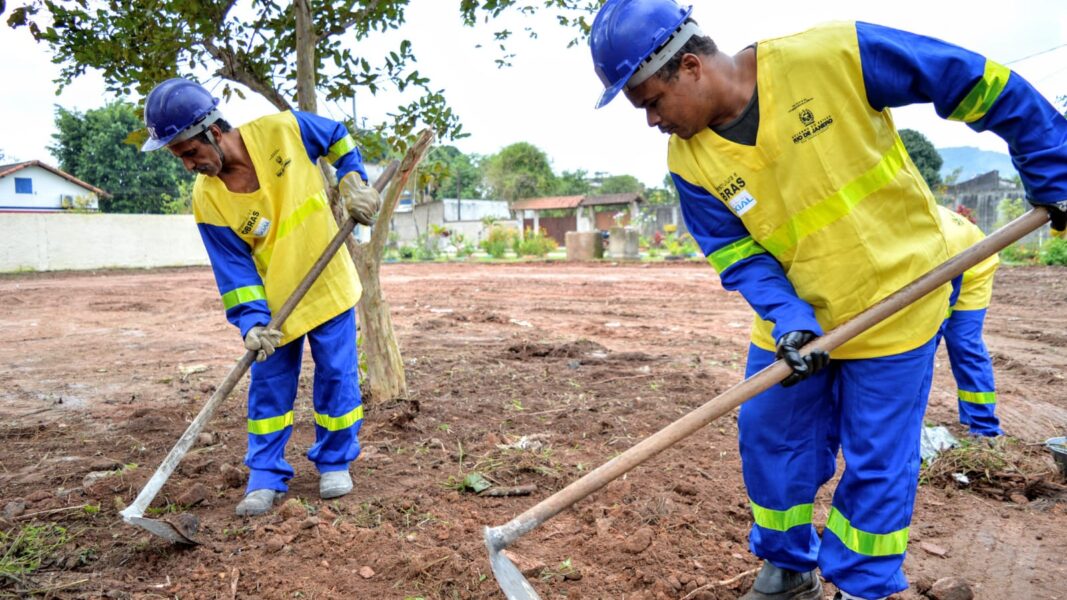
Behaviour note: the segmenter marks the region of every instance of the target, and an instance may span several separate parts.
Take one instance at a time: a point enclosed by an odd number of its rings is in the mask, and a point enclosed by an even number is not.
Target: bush
[[[1000,258],[1005,262],[1011,264],[1032,264],[1036,263],[1038,256],[1038,251],[1034,248],[1024,245],[1018,244],[1014,244],[1003,249],[1000,253]]]
[[[1045,243],[1041,249],[1040,256],[1041,263],[1045,265],[1063,266],[1067,266],[1067,239],[1053,238],[1049,238]]]
[[[536,233],[534,233],[527,228],[525,238],[522,240],[515,239],[513,248],[516,254],[520,256],[536,256],[541,257],[558,248],[558,243],[546,233],[543,229]]]
[[[663,246],[669,256],[678,257],[687,257],[695,255],[700,251],[694,239],[687,234],[679,236],[675,233],[670,233],[663,239]]]
[[[493,226],[489,231],[487,238],[481,242],[480,247],[492,257],[498,259],[504,257],[508,250],[513,245],[516,235],[514,230],[502,227]]]

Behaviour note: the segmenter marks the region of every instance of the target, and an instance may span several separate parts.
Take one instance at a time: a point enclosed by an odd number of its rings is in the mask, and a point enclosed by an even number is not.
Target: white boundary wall
[[[100,268],[142,268],[176,266],[205,265],[209,263],[192,215],[61,214],[0,213],[0,272],[95,269]]]

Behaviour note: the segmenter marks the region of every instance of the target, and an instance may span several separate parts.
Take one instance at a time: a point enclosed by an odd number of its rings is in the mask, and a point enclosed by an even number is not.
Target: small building
[[[639,193],[619,193],[621,194],[558,196],[523,199],[512,202],[510,208],[523,223],[523,230],[543,230],[561,245],[565,245],[566,232],[571,231],[585,232],[592,231],[606,231],[617,224],[626,225],[637,215],[638,205],[645,200]]]
[[[592,227],[579,228],[577,215],[579,206],[586,197],[582,195],[572,195],[521,199],[510,203],[510,209],[515,215],[515,219],[521,223],[523,233],[527,230],[536,231],[543,230],[561,246],[565,244],[565,236],[567,231],[589,231]]]
[[[585,217],[592,220],[592,229],[599,230],[608,230],[617,225],[624,226],[629,225],[638,214],[639,204],[643,203],[644,199],[640,194],[631,192],[604,195],[588,196],[582,201],[580,213],[584,211]]]
[[[0,165],[0,212],[31,212],[36,213],[59,212],[76,208],[97,211],[100,197],[109,197],[108,193],[77,178],[59,169],[36,160],[3,165]]]
[[[963,205],[973,213],[980,229],[987,234],[995,229],[1000,218],[999,211],[1000,202],[1005,199],[1025,199],[1025,190],[1019,181],[1014,178],[1010,179],[1001,177],[998,171],[993,170],[966,181],[944,187],[942,195],[952,209]]]
[[[416,204],[408,203],[406,210],[401,210],[400,201],[391,219],[391,230],[397,234],[397,241],[404,243],[414,242],[421,236],[431,233],[435,226],[463,236],[467,240],[475,243],[481,239],[485,220],[507,221],[510,217],[507,203],[501,200],[463,199],[446,198],[441,200]]]

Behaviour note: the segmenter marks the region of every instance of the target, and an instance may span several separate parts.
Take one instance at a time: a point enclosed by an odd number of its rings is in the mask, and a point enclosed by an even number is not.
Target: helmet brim
[[[606,88],[602,93],[597,102],[595,108],[597,109],[601,108],[611,102],[615,98],[625,85],[627,79],[623,79],[610,87]]]
[[[169,139],[165,140],[153,138],[150,138],[142,145],[141,150],[143,152],[149,152],[157,150],[164,147],[168,145]]]

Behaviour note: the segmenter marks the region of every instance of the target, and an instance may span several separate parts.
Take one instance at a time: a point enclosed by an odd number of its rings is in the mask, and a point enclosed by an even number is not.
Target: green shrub
[[[498,259],[504,257],[510,247],[512,247],[517,236],[514,230],[507,228],[493,226],[489,231],[487,238],[481,242],[481,248],[492,257]]]
[[[1049,238],[1045,243],[1041,249],[1040,256],[1041,263],[1045,265],[1063,266],[1067,266],[1067,239],[1053,238]]]
[[[542,229],[538,233],[534,233],[527,228],[525,237],[521,240],[515,239],[513,248],[516,254],[520,256],[536,256],[541,257],[558,248],[558,243]]]
[[[1036,248],[1020,244],[1013,244],[1003,249],[1000,253],[1000,257],[1004,262],[1012,264],[1035,264],[1038,258],[1038,252]]]

